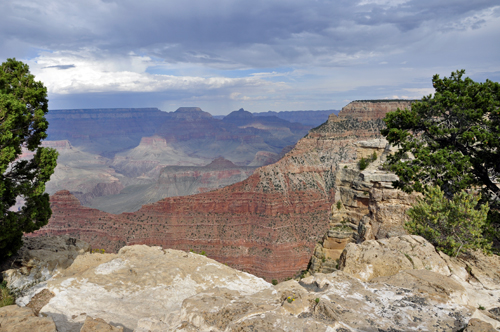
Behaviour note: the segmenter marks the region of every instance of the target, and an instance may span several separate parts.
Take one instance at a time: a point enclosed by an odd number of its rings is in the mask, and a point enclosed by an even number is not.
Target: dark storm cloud
[[[45,68],[55,68],[60,70],[64,70],[72,68],[75,68],[75,65],[71,64],[69,65],[57,65],[42,67]]]
[[[335,1],[317,0],[115,0],[17,0],[0,2],[0,61],[11,56],[28,62],[33,73],[47,85],[52,108],[75,108],[154,105],[170,109],[197,103],[208,110],[248,108],[255,111],[340,108],[351,99],[400,97],[413,98],[432,93],[432,74],[449,75],[451,71],[464,68],[471,77],[498,79],[500,44],[500,3],[496,0],[339,0]]]
[[[368,1],[260,1],[199,0],[149,1],[63,1],[49,0],[42,2],[17,0],[1,2],[0,9],[3,17],[0,21],[0,39],[4,43],[20,41],[33,47],[55,51],[91,47],[112,53],[120,53],[133,51],[156,56],[167,61],[212,64],[216,66],[273,66],[277,63],[308,63],[311,58],[336,52],[351,54],[358,52],[382,51],[387,48],[401,47],[428,34],[447,30],[481,26],[485,21],[478,15],[484,10],[499,5],[497,0],[464,1],[460,0],[434,1],[421,0],[404,2]],[[410,33],[418,28],[423,31]]]

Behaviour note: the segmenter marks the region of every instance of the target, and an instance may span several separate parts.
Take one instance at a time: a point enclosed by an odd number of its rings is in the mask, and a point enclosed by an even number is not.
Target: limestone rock
[[[415,290],[399,284],[400,277],[396,280],[388,279],[381,281],[363,282],[340,271],[327,275],[318,273],[299,282],[293,280],[281,283],[275,287],[275,291],[265,290],[243,297],[236,292],[213,290],[200,293],[184,301],[181,311],[181,324],[171,330],[151,329],[150,332],[169,331],[342,331],[407,331],[411,330],[438,331],[457,331],[464,328],[475,309],[452,302],[448,293],[451,289],[460,295],[462,290],[459,284],[434,272],[424,271],[427,280],[414,279]],[[419,292],[429,286],[429,280],[436,285],[429,294]],[[136,332],[146,331],[137,329]]]
[[[473,316],[489,323],[495,328],[500,328],[500,310],[497,305],[500,300],[500,257],[496,255],[487,256],[478,251],[469,253],[456,258],[448,256],[441,252],[437,253],[432,245],[421,237],[411,235],[379,240],[366,241],[360,244],[348,244],[342,255],[339,264],[340,269],[362,280],[381,281],[385,282],[387,278],[391,279],[393,284],[429,294],[435,293],[435,289],[441,290],[448,289],[446,292],[453,302],[466,305],[472,308],[482,308],[486,310],[476,310]],[[441,275],[441,279],[452,281],[461,287],[441,285],[436,287],[436,282],[428,278],[428,271],[432,271]],[[418,282],[422,286],[416,286]],[[449,285],[454,284],[448,281]]]
[[[56,326],[51,318],[45,317],[36,317],[31,308],[20,307],[16,305],[11,305],[0,308],[0,332],[24,332],[28,331],[47,332],[57,332]]]
[[[176,314],[173,324],[177,322],[183,301],[205,290],[216,288],[226,291],[237,291],[240,296],[246,296],[262,290],[272,290],[272,285],[261,279],[249,274],[235,270],[201,255],[174,250],[163,250],[159,247],[150,247],[142,245],[121,248],[118,254],[87,254],[78,256],[73,264],[48,281],[47,288],[56,295],[41,311],[41,314],[52,317],[60,331],[79,331],[87,316],[100,318],[109,323],[119,323],[129,330],[133,330],[140,319],[152,317],[157,320],[163,320],[167,314]]]
[[[87,316],[85,320],[84,324],[81,329],[80,332],[123,332],[123,327],[116,327],[111,325],[107,323],[102,319],[98,318],[94,319],[92,317],[88,316]]]
[[[367,281],[377,277],[394,275],[402,270],[417,269],[427,269],[445,275],[450,275],[451,273],[444,259],[438,254],[433,246],[422,237],[413,235],[402,236],[379,240],[370,240],[357,245],[352,243],[347,245],[339,260],[339,268],[361,280]]]
[[[475,318],[474,318],[469,321],[469,322],[464,332],[496,332],[497,330],[493,328],[494,327],[490,324],[479,319]]]
[[[44,237],[25,237],[23,240],[24,244],[18,252],[15,263],[19,268],[10,269],[3,272],[3,278],[7,283],[7,287],[17,296],[16,303],[19,305],[26,305],[35,294],[42,290],[44,283],[58,271],[66,268],[71,265],[74,260],[77,256],[89,251],[90,247],[87,243],[65,235],[66,236]],[[33,287],[39,284],[39,287]]]
[[[429,243],[417,236],[403,236],[383,240],[347,245],[343,257],[346,261],[343,267],[351,267],[361,263],[374,266],[372,275],[364,281],[348,273],[346,269],[328,274],[317,273],[299,281],[291,280],[274,286],[257,277],[238,271],[198,254],[141,245],[125,247],[116,254],[87,253],[78,256],[70,267],[61,270],[46,283],[43,290],[55,294],[39,313],[53,319],[59,332],[76,331],[126,331],[144,332],[247,331],[395,331],[423,330],[428,331],[458,331],[465,328],[470,319],[477,318],[498,328],[500,290],[485,288],[479,279],[488,280],[492,285],[497,282],[497,269],[500,264],[497,257],[473,254],[473,258],[451,258],[443,254],[438,254]],[[384,260],[387,260],[387,273],[381,273]],[[412,262],[406,257],[411,257],[413,266],[404,266],[404,261]],[[318,254],[326,249],[318,245]],[[479,305],[484,306],[484,310],[478,310]],[[475,271],[476,278],[469,271]]]

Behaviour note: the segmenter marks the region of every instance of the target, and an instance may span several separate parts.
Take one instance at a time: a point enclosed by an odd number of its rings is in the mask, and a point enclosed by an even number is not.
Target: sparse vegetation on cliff
[[[14,296],[13,296],[9,290],[6,285],[6,284],[5,280],[4,282],[0,283],[0,307],[2,307],[14,304],[15,300]]]

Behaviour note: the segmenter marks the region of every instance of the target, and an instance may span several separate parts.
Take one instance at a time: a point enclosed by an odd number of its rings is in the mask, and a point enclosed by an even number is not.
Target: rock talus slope
[[[300,270],[305,270],[317,241],[330,227],[330,211],[336,195],[335,188],[340,165],[358,160],[360,156],[356,145],[357,141],[379,138],[384,124],[382,119],[388,111],[410,106],[409,102],[388,102],[380,103],[352,102],[338,116],[332,115],[326,123],[314,129],[277,163],[259,168],[246,180],[218,190],[191,196],[167,198],[156,203],[144,206],[136,212],[113,215],[82,207],[68,192],[60,192],[52,197],[53,216],[48,224],[36,234],[68,234],[88,242],[94,247],[116,252],[126,244],[147,244],[185,250],[205,251],[208,256],[242,270],[270,279],[281,279],[292,276]]]

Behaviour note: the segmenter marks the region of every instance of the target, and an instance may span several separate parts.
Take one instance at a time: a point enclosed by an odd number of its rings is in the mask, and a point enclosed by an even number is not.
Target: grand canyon
[[[67,190],[56,192],[51,199],[53,214],[48,225],[36,232],[33,236],[66,234],[90,243],[93,248],[101,248],[114,253],[125,245],[136,244],[160,245],[164,247],[205,253],[210,257],[236,268],[269,279],[284,279],[306,270],[316,244],[330,227],[332,206],[336,201],[337,190],[336,181],[340,169],[343,165],[355,162],[360,158],[357,142],[380,138],[380,129],[384,127],[383,118],[387,112],[410,105],[409,101],[357,101],[349,104],[337,115],[331,114],[326,122],[313,129],[276,163],[258,168],[245,180],[219,189],[188,196],[167,197],[155,203],[143,205],[139,210],[131,213],[111,214],[81,205],[77,197]],[[162,170],[160,180],[168,187],[180,179],[171,167]],[[242,124],[249,115],[239,111],[226,122]],[[359,223],[359,218],[354,218],[352,223]]]
[[[292,147],[284,148],[281,152],[259,151],[248,165],[239,165],[220,155],[206,165],[196,165],[197,154],[184,154],[159,133],[141,138],[137,146],[115,153],[114,159],[84,151],[84,146],[74,147],[69,140],[47,141],[43,144],[59,149],[67,173],[78,166],[78,161],[85,158],[90,192],[59,190],[51,196],[52,217],[46,226],[24,238],[24,245],[2,273],[7,286],[17,296],[16,305],[0,308],[1,328],[55,332],[121,331],[146,332],[184,331],[444,331],[491,332],[500,327],[500,261],[497,255],[486,256],[478,250],[456,258],[446,255],[420,236],[408,235],[403,226],[407,218],[407,210],[417,201],[419,194],[405,194],[391,185],[398,177],[386,169],[384,162],[395,149],[380,134],[386,113],[396,109],[411,107],[412,101],[356,101],[349,104],[338,114],[330,114],[327,121],[311,130]],[[134,211],[114,214],[82,205],[82,201],[122,210],[130,205]],[[231,122],[241,124],[248,114],[238,110]],[[162,165],[176,162],[176,154],[195,165]],[[158,163],[134,165],[130,162],[153,157]],[[68,178],[63,176],[52,186],[63,185]],[[361,158],[368,160],[366,167],[360,167]],[[115,178],[108,182],[97,181],[109,177]],[[82,179],[74,188],[86,183]]]

